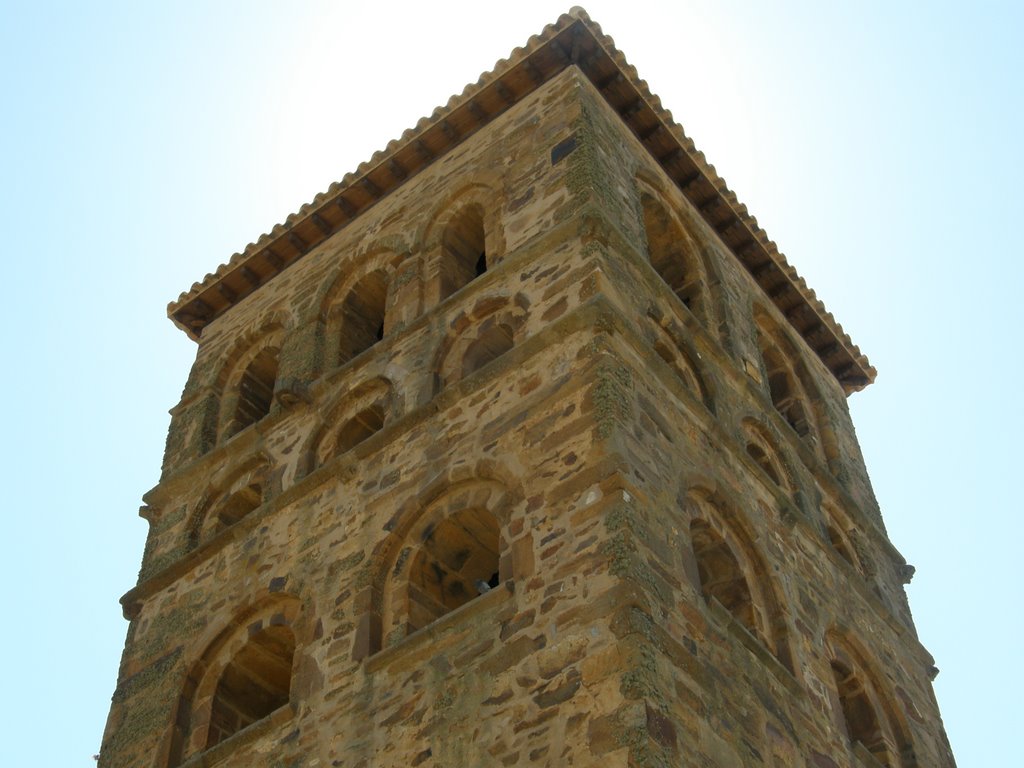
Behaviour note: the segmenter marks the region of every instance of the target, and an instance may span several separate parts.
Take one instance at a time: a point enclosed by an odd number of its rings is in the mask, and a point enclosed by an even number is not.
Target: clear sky
[[[194,355],[194,345],[165,318],[165,304],[346,173],[567,9],[558,3],[229,2],[5,3],[0,31],[2,214],[6,294],[0,308],[7,358],[3,378],[7,614],[3,624],[5,765],[87,767],[98,748],[126,632],[116,599],[134,584],[147,526],[136,514],[141,495],[157,482],[166,428]],[[1020,761],[1022,610],[1019,545],[1024,533],[1019,493],[1022,417],[1020,250],[1024,67],[1021,3],[678,0],[672,3],[591,1],[587,7],[880,371],[876,384],[851,398],[851,407],[892,541],[919,570],[908,590],[920,637],[942,671],[934,686],[960,766],[1006,765]]]

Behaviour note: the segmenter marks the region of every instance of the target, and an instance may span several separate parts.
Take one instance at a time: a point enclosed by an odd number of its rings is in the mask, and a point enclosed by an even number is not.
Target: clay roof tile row
[[[225,301],[217,285],[263,256],[272,264],[260,278],[260,285],[329,235],[321,230],[326,226],[341,227],[403,180],[383,189],[369,177],[441,127],[447,137],[444,152],[463,139],[448,122],[490,86],[501,87],[505,78],[521,67],[531,68],[531,76],[546,68],[539,82],[576,63],[593,82],[598,68],[610,61],[617,71],[608,81],[628,82],[640,100],[640,110],[646,109],[670,133],[688,166],[693,184],[706,184],[726,207],[726,217],[712,226],[740,229],[740,237],[729,246],[751,272],[755,266],[739,250],[756,243],[763,265],[784,275],[787,285],[813,313],[813,320],[797,331],[805,335],[823,326],[838,344],[839,354],[833,348],[825,362],[849,393],[862,388],[875,379],[875,369],[788,261],[691,140],[621,52],[582,8],[575,7],[514,51],[450,99],[367,160],[266,233],[168,305],[168,316],[192,337],[197,339],[202,327],[248,291],[231,290],[236,299]],[[349,212],[346,222],[325,225],[323,213],[337,204]],[[584,58],[576,58],[576,45],[569,55],[561,47],[566,36],[587,46]],[[554,69],[540,61],[542,55],[550,49],[565,60]],[[362,184],[369,199],[354,204],[343,198]],[[284,242],[296,253],[282,256],[273,249]],[[308,223],[319,216],[320,235]],[[249,290],[256,288],[249,270]]]

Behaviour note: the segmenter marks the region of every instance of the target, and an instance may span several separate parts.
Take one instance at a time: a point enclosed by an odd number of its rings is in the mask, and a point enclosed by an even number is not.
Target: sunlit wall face
[[[25,737],[7,744],[8,763],[38,764],[37,744],[47,743],[52,766],[85,764],[98,747],[125,628],[115,598],[134,583],[146,527],[135,515],[141,494],[156,483],[169,409],[177,402],[195,347],[162,316],[165,303],[353,168],[566,9],[547,2],[517,2],[494,10],[479,3],[177,3],[157,8],[114,2],[10,7],[0,28],[4,102],[2,174],[7,299],[0,305],[6,342],[7,449],[4,471],[13,608],[32,632],[5,636],[24,715],[11,728]],[[589,2],[587,7],[880,371],[878,382],[850,402],[892,540],[919,570],[909,592],[921,638],[943,670],[935,685],[954,750],[963,765],[1005,764],[1013,753],[999,734],[1013,732],[1021,670],[1000,660],[1012,657],[1023,623],[1004,590],[1019,582],[1012,543],[1022,534],[1015,465],[1022,415],[1019,394],[1020,260],[1013,224],[1019,217],[1022,126],[1018,6],[993,0],[979,4],[639,2]],[[61,722],[60,740],[41,729]]]

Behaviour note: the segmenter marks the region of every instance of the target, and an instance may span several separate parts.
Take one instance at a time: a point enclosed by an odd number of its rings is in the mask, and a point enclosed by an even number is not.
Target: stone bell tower
[[[144,497],[150,530],[138,583],[121,599],[130,627],[100,757],[100,768],[403,766],[765,766],[929,768],[954,766],[931,686],[932,659],[917,639],[903,589],[909,569],[886,535],[845,403],[876,372],[595,23],[575,8],[446,104],[169,305],[169,316],[198,345],[196,361],[172,418],[160,483]]]

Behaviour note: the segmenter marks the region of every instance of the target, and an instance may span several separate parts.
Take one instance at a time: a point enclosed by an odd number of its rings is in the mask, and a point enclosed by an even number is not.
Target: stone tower
[[[872,367],[593,21],[576,8],[358,169],[169,305],[170,318],[199,344],[196,361],[172,419],[160,483],[144,497],[150,530],[138,583],[122,600],[130,628],[100,756],[100,768],[248,767],[709,766],[934,768],[954,766],[930,682],[934,663],[916,636],[903,588],[912,571],[886,537],[845,401],[874,379]]]

